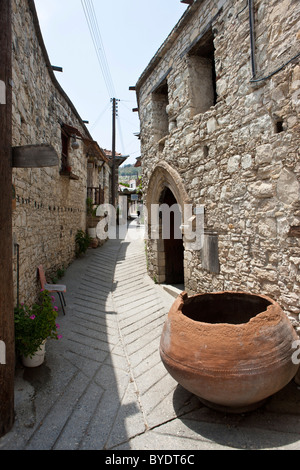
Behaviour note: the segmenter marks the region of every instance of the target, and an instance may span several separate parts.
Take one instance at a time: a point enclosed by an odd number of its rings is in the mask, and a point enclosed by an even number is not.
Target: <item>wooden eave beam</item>
[[[59,159],[57,154],[54,148],[50,145],[43,144],[41,145],[31,145],[16,147],[12,147],[12,168],[36,168],[53,167],[59,165]]]

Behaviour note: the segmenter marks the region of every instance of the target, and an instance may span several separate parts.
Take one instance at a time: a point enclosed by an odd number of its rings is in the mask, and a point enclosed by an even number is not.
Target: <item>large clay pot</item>
[[[272,395],[289,383],[296,374],[299,366],[292,363],[292,342],[299,338],[290,322],[278,304],[266,296],[237,292],[226,292],[201,294],[190,297],[184,292],[176,300],[171,308],[164,326],[160,346],[160,354],[165,367],[174,379],[186,389],[196,395],[206,404],[217,409],[233,412],[247,411],[257,407],[268,397]]]

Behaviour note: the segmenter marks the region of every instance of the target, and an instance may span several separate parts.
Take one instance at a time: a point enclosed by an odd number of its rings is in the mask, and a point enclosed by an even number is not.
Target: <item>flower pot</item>
[[[98,248],[99,242],[98,244],[98,239],[96,238],[94,238],[92,239],[90,244],[91,248]]]
[[[161,358],[167,370],[178,383],[197,396],[207,405],[218,410],[233,412],[242,412],[257,408],[264,400],[286,386],[296,374],[299,366],[292,363],[292,344],[298,337],[288,318],[277,303],[265,296],[236,292],[221,292],[217,293],[201,294],[190,297],[184,292],[176,300],[170,310],[162,332],[160,347]]]
[[[88,231],[88,235],[93,239],[95,239],[97,235],[96,234],[96,228],[89,227],[87,231]]]
[[[95,228],[96,229],[98,224],[101,220],[102,218],[98,216],[89,214],[87,216],[87,225],[88,229],[93,228]]]
[[[31,357],[27,357],[23,356],[22,358],[22,362],[25,367],[34,368],[34,367],[38,367],[43,364],[45,357],[45,347],[46,341],[44,341],[40,347],[40,349]]]

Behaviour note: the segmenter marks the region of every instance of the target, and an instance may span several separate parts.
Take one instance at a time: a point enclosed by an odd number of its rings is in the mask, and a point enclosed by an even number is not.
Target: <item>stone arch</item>
[[[150,178],[145,199],[145,205],[147,212],[148,233],[150,236],[151,230],[151,204],[161,204],[163,201],[163,196],[168,188],[173,195],[177,203],[181,207],[182,213],[185,204],[191,204],[191,201],[186,190],[182,179],[178,172],[167,163],[163,161],[157,164]],[[168,254],[165,240],[159,239],[153,240],[149,236],[148,243],[148,247],[151,252],[151,260],[153,268],[153,274],[158,283],[168,282]],[[184,263],[184,251],[183,249],[182,259],[182,263]]]
[[[162,160],[155,168],[150,178],[147,190],[146,197],[146,205],[149,215],[151,212],[151,204],[159,204],[160,200],[160,196],[162,192],[166,187],[170,189],[174,195],[176,199],[178,204],[183,208],[185,204],[191,204],[192,202],[188,195],[181,177],[178,172],[167,163]]]

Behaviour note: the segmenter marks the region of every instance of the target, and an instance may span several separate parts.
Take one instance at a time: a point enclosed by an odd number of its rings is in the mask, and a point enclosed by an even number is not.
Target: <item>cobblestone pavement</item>
[[[200,404],[199,400],[177,384],[166,371],[160,359],[158,347],[163,324],[174,298],[160,286],[155,285],[147,275],[144,242],[141,237],[136,237],[140,229],[132,223],[127,232],[135,235],[136,240],[110,240],[102,247],[94,250],[90,249],[84,257],[77,260],[68,268],[62,282],[67,285],[67,306],[66,317],[60,311],[59,320],[63,337],[60,341],[48,340],[45,364],[37,369],[26,369],[18,365],[16,370],[15,393],[16,420],[12,431],[0,440],[0,450],[143,450],[180,451],[243,449],[300,449],[300,389],[293,381],[283,390],[274,396],[260,409],[248,414],[230,415],[214,411]]]

